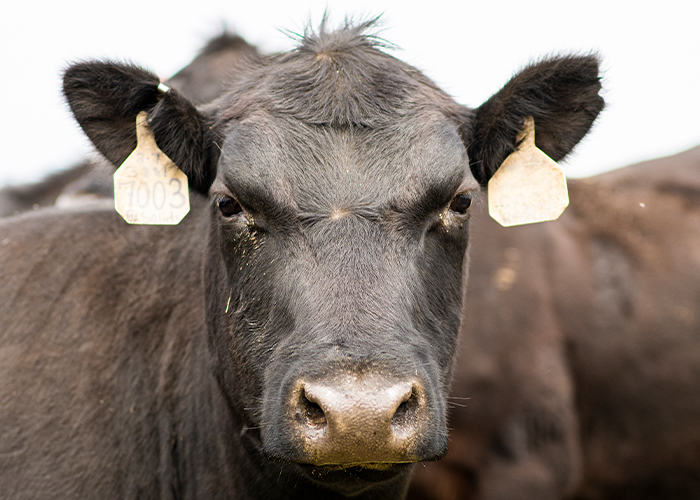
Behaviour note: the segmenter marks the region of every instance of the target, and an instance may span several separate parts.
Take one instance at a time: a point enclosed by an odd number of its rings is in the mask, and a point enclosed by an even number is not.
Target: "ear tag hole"
[[[136,121],[137,137],[137,147],[117,170],[114,174],[115,210],[130,224],[174,225],[179,223],[190,210],[189,196],[187,176],[158,148],[153,135],[147,124],[147,113],[143,111],[138,114]]]
[[[509,155],[488,183],[488,202],[490,216],[504,226],[510,226],[547,221],[557,219],[568,205],[569,201],[566,180],[563,170],[557,164],[535,145],[535,132],[534,119],[530,116],[525,120],[524,129],[518,136],[518,140],[522,141],[517,150]]]

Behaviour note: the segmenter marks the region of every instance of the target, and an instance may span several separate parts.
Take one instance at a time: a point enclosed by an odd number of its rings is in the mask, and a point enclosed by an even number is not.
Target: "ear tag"
[[[503,226],[509,226],[540,222],[557,219],[569,204],[567,185],[563,169],[535,145],[535,135],[534,118],[528,117],[525,121],[524,129],[518,136],[518,140],[522,141],[518,149],[507,157],[488,183],[488,203],[490,216]]]
[[[115,209],[129,224],[174,225],[179,223],[190,210],[189,196],[187,176],[159,149],[146,121],[147,113],[143,111],[138,114],[136,121],[137,135],[137,147],[114,173]]]

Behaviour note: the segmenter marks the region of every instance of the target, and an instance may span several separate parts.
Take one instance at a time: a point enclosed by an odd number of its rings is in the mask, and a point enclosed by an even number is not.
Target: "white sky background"
[[[61,71],[72,61],[93,58],[128,60],[144,65],[165,79],[190,62],[209,37],[220,33],[224,23],[265,51],[287,50],[294,44],[281,30],[301,32],[309,19],[317,25],[327,6],[334,26],[346,15],[362,16],[383,14],[385,28],[381,35],[401,48],[392,54],[422,70],[461,103],[476,107],[501,87],[524,63],[547,54],[570,51],[584,52],[597,51],[603,56],[605,98],[608,104],[593,130],[563,165],[570,176],[586,176],[639,161],[681,152],[700,143],[700,0],[655,2],[579,0],[575,2],[535,0],[528,1],[358,0],[349,1],[313,0],[208,0],[157,2],[122,0],[111,2],[65,0],[53,2],[10,2],[0,17],[0,88],[2,116],[0,123],[0,185],[36,180],[49,171],[72,165],[91,150],[61,97]]]

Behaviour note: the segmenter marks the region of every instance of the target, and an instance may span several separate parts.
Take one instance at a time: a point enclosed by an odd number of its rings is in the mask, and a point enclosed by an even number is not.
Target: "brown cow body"
[[[696,498],[700,492],[700,341],[700,147],[678,155],[644,163],[594,177],[569,181],[571,205],[558,221],[505,229],[489,218],[484,208],[473,213],[469,284],[465,301],[460,351],[453,386],[450,451],[443,461],[416,470],[414,498],[478,498],[482,499],[629,498]]]

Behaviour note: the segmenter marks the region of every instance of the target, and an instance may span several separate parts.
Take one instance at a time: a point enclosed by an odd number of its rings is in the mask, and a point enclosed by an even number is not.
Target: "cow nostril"
[[[410,430],[417,422],[419,406],[419,400],[416,389],[414,387],[397,408],[391,420],[391,424],[395,431],[402,429]]]
[[[309,399],[305,390],[302,389],[300,396],[299,406],[301,419],[303,424],[314,429],[320,430],[327,425],[327,419],[325,413],[319,404]]]

